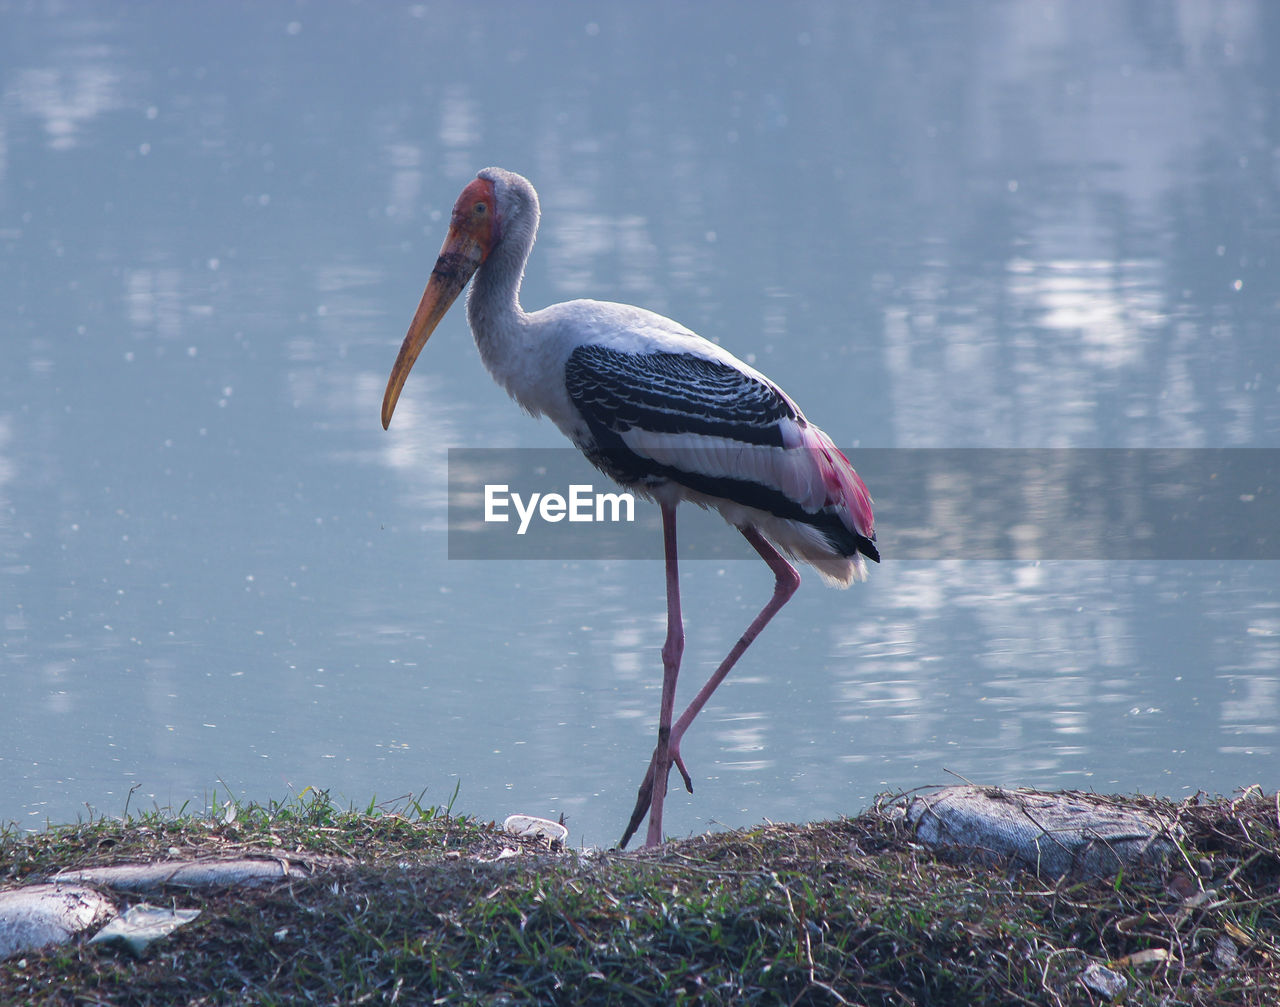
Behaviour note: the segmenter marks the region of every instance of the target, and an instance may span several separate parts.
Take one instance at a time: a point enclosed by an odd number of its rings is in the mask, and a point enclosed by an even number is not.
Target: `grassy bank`
[[[339,809],[322,793],[279,804],[222,809],[214,816],[180,817],[159,813],[88,822],[35,834],[0,831],[0,886],[10,888],[70,867],[163,859],[263,854],[321,868],[316,874],[261,888],[206,894],[177,891],[149,901],[203,909],[200,918],[154,946],[141,958],[81,943],[0,963],[0,1003],[622,1003],[1092,1004],[1108,998],[1081,979],[1091,964],[1125,979],[1125,1004],[1272,1004],[1280,1002],[1280,804],[1255,790],[1238,798],[1171,804],[1139,798],[1178,818],[1187,839],[1165,872],[1087,883],[1050,882],[1023,872],[971,866],[917,846],[888,798],[854,819],[806,825],[772,825],[672,842],[656,852],[627,853],[558,851],[407,800],[393,808]]]

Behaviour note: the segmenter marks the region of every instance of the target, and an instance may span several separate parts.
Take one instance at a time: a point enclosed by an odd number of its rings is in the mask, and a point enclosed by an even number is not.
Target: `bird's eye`
[[[474,212],[478,214],[484,214],[487,210],[487,205],[482,202],[475,203]]]

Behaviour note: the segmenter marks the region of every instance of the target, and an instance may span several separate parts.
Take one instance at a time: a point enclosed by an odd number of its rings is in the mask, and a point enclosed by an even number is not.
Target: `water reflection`
[[[782,383],[841,444],[883,447],[1277,447],[1280,423],[1275,254],[1279,7],[1265,3],[1123,5],[1100,3],[655,8],[502,10],[513,29],[477,71],[474,8],[464,3],[242,11],[232,20],[189,8],[40,5],[6,11],[0,49],[0,292],[11,316],[0,381],[0,818],[74,817],[84,803],[117,812],[134,782],[155,803],[199,802],[218,781],[258,799],[315,784],[356,800],[422,790],[484,816],[565,811],[590,842],[613,840],[650,747],[663,619],[661,567],[641,562],[448,563],[445,556],[447,448],[560,446],[555,430],[525,419],[486,377],[456,311],[433,339],[386,435],[376,419],[386,374],[439,246],[452,198],[479,166],[503,163],[535,180],[546,215],[524,290],[529,307],[577,296],[623,299],[661,310],[726,345]],[[809,581],[686,741],[699,795],[673,801],[673,829],[848,812],[881,787],[936,783],[948,769],[975,779],[1127,789],[1228,789],[1266,776],[1280,718],[1278,574],[1269,563],[905,563],[890,554],[869,585],[838,594]],[[769,591],[758,562],[688,562],[689,681],[708,675]]]
[[[70,49],[58,54],[70,64],[88,63],[64,70],[53,68],[33,68],[20,71],[14,91],[19,98],[21,111],[41,121],[49,146],[56,150],[69,150],[76,146],[85,125],[95,117],[119,108],[123,102],[119,93],[120,75],[105,65],[93,64],[107,54],[107,47],[89,47],[85,50]]]

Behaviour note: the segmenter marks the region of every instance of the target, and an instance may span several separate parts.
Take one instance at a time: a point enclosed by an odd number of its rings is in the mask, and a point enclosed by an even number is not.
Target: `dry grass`
[[[388,809],[337,810],[323,793],[280,805],[238,807],[234,819],[150,814],[123,822],[98,820],[34,835],[0,832],[0,883],[7,887],[62,867],[163,858],[258,853],[327,865],[322,874],[260,889],[205,895],[173,893],[177,905],[204,908],[201,917],[138,960],[83,944],[0,964],[0,1001],[7,1003],[507,1003],[1100,1004],[1108,1001],[1080,980],[1087,966],[1101,964],[1126,980],[1124,1004],[1274,1004],[1280,1001],[1280,807],[1275,796],[1252,790],[1233,800],[1139,801],[1178,818],[1187,839],[1167,870],[1075,885],[956,861],[915,845],[890,797],[855,818],[808,825],[773,825],[694,838],[636,854],[555,852],[408,800]]]

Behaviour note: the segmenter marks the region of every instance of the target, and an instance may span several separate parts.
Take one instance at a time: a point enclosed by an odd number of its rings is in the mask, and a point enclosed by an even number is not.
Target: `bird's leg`
[[[664,672],[657,744],[645,777],[640,787],[635,807],[627,828],[619,844],[620,848],[625,847],[647,812],[650,818],[645,845],[653,846],[661,842],[662,811],[671,761],[670,750],[671,726],[677,681],[684,644],[684,636],[680,602],[676,530],[676,504],[662,504],[666,577],[668,631],[662,654]],[[691,791],[691,782],[681,760],[679,768]]]
[[[660,774],[664,784],[662,793],[665,798],[665,779],[671,763],[676,764],[685,780],[687,789],[692,793],[692,783],[681,756],[679,743],[689,726],[742,655],[763,629],[800,586],[800,576],[796,570],[765,538],[751,527],[739,529],[775,574],[774,594],[743,633],[717,669],[697,694],[672,728],[666,740],[665,771]],[[632,818],[619,847],[624,847],[638,827],[656,794],[654,783],[660,753],[656,749],[646,776],[641,786]],[[647,845],[655,845],[661,838],[653,839],[653,815]],[[678,616],[678,584],[676,584],[676,611]],[[669,563],[669,592],[671,584],[671,567]],[[660,826],[661,809],[659,804],[657,812]],[[663,741],[660,728],[660,746]]]
[[[633,813],[618,848],[624,848],[634,834],[645,815],[649,811],[653,798],[653,784],[658,753],[656,747],[639,790]],[[680,754],[669,747],[668,773],[671,764],[675,765],[681,774],[687,791],[693,793],[692,781]],[[645,845],[657,845],[647,841]]]
[[[680,741],[694,719],[742,655],[772,618],[799,588],[800,577],[795,568],[754,528],[745,527],[739,529],[775,574],[774,594],[741,636],[717,669],[694,698],[673,727],[669,741],[669,758],[684,769],[680,753]]]

